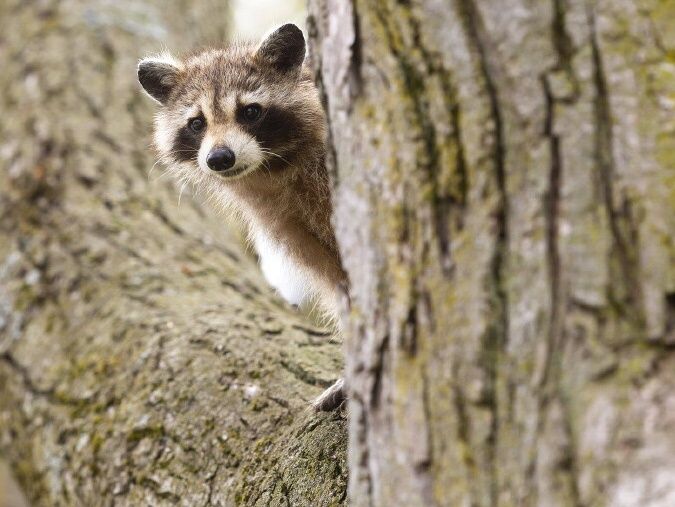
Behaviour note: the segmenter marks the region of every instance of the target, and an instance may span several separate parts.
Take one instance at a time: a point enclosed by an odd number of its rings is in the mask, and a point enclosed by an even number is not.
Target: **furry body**
[[[341,298],[346,296],[347,278],[342,268],[331,221],[332,208],[325,162],[327,129],[325,115],[309,70],[304,66],[305,42],[301,31],[295,25],[283,25],[257,45],[243,44],[200,52],[181,60],[165,55],[140,61],[138,78],[147,93],[161,105],[155,120],[155,145],[161,159],[178,180],[195,187],[241,220],[259,257],[262,271],[269,283],[292,305],[302,305],[314,300],[337,324]],[[344,383],[340,380],[313,403],[318,410],[332,410],[344,401]]]
[[[324,162],[326,146],[326,121],[316,88],[304,63],[304,39],[297,40],[299,29],[291,25],[284,25],[259,45],[242,44],[223,49],[205,50],[180,61],[168,56],[144,60],[139,69],[139,79],[149,93],[162,104],[155,121],[155,144],[161,158],[180,181],[192,184],[242,220],[259,258],[262,270],[269,283],[292,305],[302,305],[314,300],[331,315],[337,315],[340,294],[346,284],[330,220],[331,206],[328,178]],[[214,171],[207,163],[208,155],[220,147],[228,147],[236,157],[235,165],[224,172]],[[260,117],[250,122],[242,116],[250,103],[260,107]],[[200,132],[191,131],[190,122],[196,118],[201,119],[204,125]]]

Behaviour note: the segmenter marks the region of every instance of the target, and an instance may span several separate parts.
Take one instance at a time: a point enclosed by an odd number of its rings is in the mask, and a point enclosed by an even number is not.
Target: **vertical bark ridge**
[[[613,122],[610,100],[611,92],[608,87],[601,54],[598,45],[595,14],[593,8],[589,6],[589,22],[591,33],[590,43],[594,72],[595,100],[594,104],[595,114],[595,154],[599,179],[600,193],[608,218],[613,244],[610,263],[611,285],[610,301],[619,306],[619,312],[632,319],[636,328],[644,327],[644,312],[641,308],[642,302],[638,255],[635,246],[639,243],[631,232],[635,230],[632,224],[629,199],[623,198],[623,210],[619,211],[615,203],[615,191],[613,182],[615,178]],[[618,272],[611,269],[614,262],[618,265]]]
[[[494,144],[492,150],[493,161],[499,200],[495,211],[496,219],[496,242],[492,259],[492,286],[488,291],[494,294],[491,302],[493,314],[488,320],[488,327],[482,341],[482,346],[484,351],[483,366],[487,373],[489,381],[484,396],[485,402],[492,414],[492,422],[488,444],[489,462],[490,504],[497,505],[499,482],[497,460],[497,451],[500,428],[497,394],[497,377],[501,375],[499,361],[504,347],[508,342],[508,298],[504,274],[508,244],[508,196],[506,184],[505,153],[502,113],[497,85],[493,50],[487,41],[487,37],[480,14],[473,0],[459,0],[458,9],[463,18],[468,39],[478,55],[479,63],[490,106],[491,117],[494,122]]]

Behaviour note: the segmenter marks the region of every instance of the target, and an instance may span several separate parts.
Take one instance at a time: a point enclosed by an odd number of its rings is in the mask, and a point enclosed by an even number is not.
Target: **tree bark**
[[[551,1],[453,0],[368,1],[311,0],[309,26],[317,79],[321,82],[331,127],[336,233],[351,284],[351,310],[346,339],[349,398],[349,497],[352,506],[556,505],[675,506],[675,177],[675,69],[675,2],[646,0]]]
[[[87,2],[78,0],[30,2],[12,0],[0,2],[0,212],[0,455],[9,462],[33,506],[94,505],[340,505],[346,492],[345,422],[339,414],[317,415],[307,410],[307,403],[340,375],[340,344],[274,296],[234,234],[228,234],[221,218],[186,194],[181,199],[159,170],[148,176],[153,160],[149,147],[152,106],[135,81],[136,61],[149,52],[219,40],[227,19],[223,0],[188,2]]]

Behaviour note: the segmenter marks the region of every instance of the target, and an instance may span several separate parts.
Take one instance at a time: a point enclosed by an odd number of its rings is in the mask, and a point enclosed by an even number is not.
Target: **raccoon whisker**
[[[167,166],[169,170],[173,170],[173,167],[178,154],[183,153],[192,153],[194,150],[174,150],[160,156],[158,160],[155,164],[160,163],[160,162]],[[196,157],[192,160],[196,161]]]
[[[280,155],[271,151],[271,150],[263,148],[261,148],[261,152],[267,154],[274,156],[280,159],[290,165],[292,164],[286,159]]]
[[[269,177],[272,178],[272,174],[271,169],[269,166],[269,161],[263,160],[262,165],[266,170],[268,174]]]
[[[255,140],[255,138],[254,136],[250,136],[248,140],[246,142],[241,148],[240,151],[244,151],[249,145],[249,144]]]
[[[188,182],[187,181],[183,181],[179,192],[177,204],[178,208],[180,208],[181,201],[182,195],[184,190],[188,184]]]
[[[263,160],[261,164],[267,171],[271,179],[272,175],[269,165],[268,161],[264,160]],[[249,144],[255,140],[255,136],[250,136],[248,140],[246,142],[241,149],[241,151],[243,151],[247,148]],[[260,148],[263,153],[265,153],[265,149],[261,148]]]
[[[173,151],[166,154],[165,157],[169,157],[171,155],[177,155],[181,153],[193,153],[193,150],[175,150],[177,151]],[[194,157],[195,159],[197,158],[195,157]]]
[[[318,309],[319,302],[318,298],[315,297],[310,300],[311,301],[311,305],[309,309],[309,313],[314,314],[319,313],[321,312],[317,312],[317,307]]]
[[[283,158],[279,154],[275,152],[268,148],[262,147],[259,149],[264,153],[270,154],[278,157]]]
[[[151,167],[148,173],[148,175],[147,177],[149,182],[155,168],[161,161],[161,159],[158,159]]]
[[[148,181],[154,184],[161,180],[168,175],[170,175],[174,172],[171,170],[166,170],[156,178]]]

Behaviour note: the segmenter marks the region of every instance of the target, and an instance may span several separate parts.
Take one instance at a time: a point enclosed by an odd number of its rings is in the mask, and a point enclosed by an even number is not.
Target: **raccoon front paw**
[[[344,384],[344,379],[341,378],[328,388],[318,397],[311,402],[311,404],[315,411],[324,411],[328,412],[333,411],[341,407],[346,400],[346,387]]]

